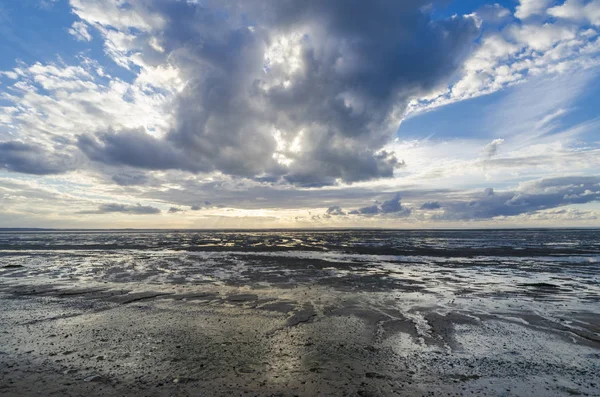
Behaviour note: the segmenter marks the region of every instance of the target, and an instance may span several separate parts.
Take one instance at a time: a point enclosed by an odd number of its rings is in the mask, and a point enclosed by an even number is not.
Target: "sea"
[[[7,230],[0,233],[0,281],[26,283],[88,282],[133,283],[156,285],[219,285],[279,288],[293,288],[303,285],[315,285],[342,291],[387,291],[482,297],[524,297],[537,300],[597,304],[600,300],[600,229],[515,229],[511,230],[273,230],[259,231],[98,230],[40,231]]]

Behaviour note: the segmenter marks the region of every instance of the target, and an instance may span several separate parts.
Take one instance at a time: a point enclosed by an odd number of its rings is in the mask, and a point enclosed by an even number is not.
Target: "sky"
[[[587,227],[600,225],[600,0],[406,1],[374,0],[10,0],[0,3],[0,227],[95,228],[315,228],[375,227],[390,228]]]

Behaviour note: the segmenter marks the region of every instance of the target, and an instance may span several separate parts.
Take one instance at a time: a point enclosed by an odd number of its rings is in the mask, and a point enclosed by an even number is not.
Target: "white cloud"
[[[177,79],[177,72],[171,69],[149,69],[140,74],[140,78],[130,83],[98,73],[102,69],[94,62],[84,57],[80,65],[66,65],[58,63],[36,63],[30,66],[21,64],[12,72],[20,77],[6,87],[0,98],[11,104],[11,113],[4,112],[2,120],[14,136],[25,141],[54,146],[56,139],[69,140],[80,134],[103,128],[142,128],[156,136],[164,134],[172,123],[168,109],[173,98],[173,94],[181,84]]]
[[[586,22],[596,26],[600,26],[600,0],[593,0],[585,2],[581,0],[566,0],[562,5],[550,8],[548,14],[555,17],[579,22]]]
[[[69,33],[75,37],[78,41],[91,41],[92,37],[88,30],[88,29],[87,25],[83,22],[77,21],[73,23],[71,28],[69,29]]]
[[[136,1],[132,3],[121,0],[69,0],[73,11],[77,16],[91,25],[95,25],[109,27],[119,30],[124,30],[132,28],[147,32],[153,29],[159,29],[164,25],[165,21],[160,15],[147,12],[147,9],[138,5]]]
[[[536,124],[536,129],[540,129],[548,125],[553,121],[568,113],[568,109],[560,108],[555,111],[548,114],[541,118]]]
[[[487,158],[491,158],[495,156],[498,152],[498,149],[500,145],[504,142],[504,139],[498,138],[500,139],[495,139],[490,143],[484,147],[483,151]]]
[[[480,44],[466,61],[455,83],[448,87],[444,87],[421,98],[413,100],[406,113],[419,112],[471,98],[492,93],[527,81],[533,77],[539,77],[568,74],[592,69],[600,65],[600,38],[594,29],[548,22],[543,24],[528,23],[524,24],[515,23],[509,24],[500,31],[490,33],[482,39]]]
[[[520,0],[520,4],[516,7],[515,16],[520,19],[525,19],[529,18],[533,16],[544,14],[547,8],[552,4],[553,0]]]
[[[518,26],[514,24],[508,31],[510,36],[519,44],[526,48],[529,48],[536,51],[545,51],[562,41],[574,39],[576,36],[576,29],[572,27],[563,26],[547,23],[542,25],[536,25],[530,24]]]
[[[165,50],[160,46],[158,38],[153,35],[160,33],[165,26],[166,20],[160,14],[150,11],[144,4],[137,2],[128,2],[121,0],[70,0],[73,11],[85,24],[96,28],[104,40],[105,53],[120,66],[130,70],[133,66],[142,67],[148,66],[147,61],[151,57],[148,53],[154,52],[160,54]],[[165,61],[164,57],[159,57],[157,63]],[[146,57],[142,57],[145,52]]]

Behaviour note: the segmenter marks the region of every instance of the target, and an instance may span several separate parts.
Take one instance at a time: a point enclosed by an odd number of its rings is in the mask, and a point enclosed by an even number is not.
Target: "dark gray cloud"
[[[5,142],[0,142],[0,168],[16,172],[38,175],[58,174],[68,172],[76,167],[76,159],[66,153],[59,155],[49,151],[37,145],[29,144],[18,141],[7,141]]]
[[[493,196],[494,194],[494,189],[492,188],[485,188],[483,192],[484,196]]]
[[[191,211],[198,211],[202,209],[202,207],[197,205],[192,205],[190,208]]]
[[[173,147],[169,143],[154,137],[139,129],[116,132],[112,131],[100,133],[95,136],[89,134],[79,135],[77,145],[90,159],[111,165],[122,165],[154,170],[178,169],[196,172],[201,171],[211,171],[210,165],[203,168],[201,164],[190,161],[184,152]]]
[[[420,209],[423,210],[436,210],[441,208],[441,206],[439,202],[433,201],[429,201],[431,202],[425,202],[425,203],[421,205]]]
[[[124,186],[132,186],[143,185],[148,182],[148,176],[142,173],[120,173],[112,177],[112,180],[119,185]]]
[[[170,213],[174,213],[183,212],[184,210],[180,208],[176,207],[170,207],[168,211]]]
[[[471,200],[443,202],[444,213],[434,215],[434,219],[452,220],[485,219],[501,216],[512,216],[539,211],[572,204],[582,204],[600,200],[600,177],[573,177],[549,178],[526,183],[517,191],[496,192],[491,189],[485,189],[483,194],[477,194]]]
[[[130,205],[114,203],[104,204],[99,205],[97,210],[91,211],[83,211],[79,213],[86,214],[96,214],[119,213],[132,214],[139,215],[158,214],[161,212],[158,208],[150,206],[144,206],[139,204],[135,205]]]
[[[326,214],[331,215],[346,215],[346,214],[342,209],[340,206],[332,206],[327,209]]]
[[[401,211],[403,209],[401,204],[400,202],[401,198],[399,193],[397,193],[392,199],[385,201],[382,203],[380,208],[382,213],[392,213]]]
[[[405,216],[409,216],[411,213],[411,209],[401,205],[401,198],[399,193],[396,193],[392,198],[383,202],[379,204],[379,203],[369,206],[359,208],[355,210],[349,212],[349,214],[356,215],[365,215],[388,214],[392,214],[396,217]]]
[[[380,210],[378,205],[373,205],[371,206],[363,207],[356,210],[359,214],[363,214],[368,215],[377,214],[381,211]]]
[[[478,33],[474,18],[458,16],[443,20],[430,18],[427,1],[290,0],[286,1],[209,1],[203,3],[147,1],[148,7],[167,21],[165,31],[154,32],[165,51],[162,55],[150,51],[141,55],[148,64],[156,64],[165,59],[177,66],[186,85],[177,98],[174,111],[176,124],[165,138],[157,139],[140,131],[102,132],[95,137],[84,135],[79,138],[79,147],[91,160],[148,169],[179,169],[194,172],[220,171],[227,174],[271,181],[283,180],[296,185],[317,186],[392,176],[395,169],[404,163],[381,149],[392,137],[409,100],[446,82],[460,67]]]

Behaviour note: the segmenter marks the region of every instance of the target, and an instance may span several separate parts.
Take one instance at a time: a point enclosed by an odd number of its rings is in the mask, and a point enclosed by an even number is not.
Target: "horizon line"
[[[369,231],[438,231],[469,230],[473,231],[482,230],[577,230],[600,229],[600,226],[522,226],[500,227],[439,227],[405,228],[373,227],[334,227],[300,228],[287,227],[277,228],[172,228],[57,228],[35,227],[0,227],[0,232],[25,232],[29,231],[33,232],[38,231],[42,232],[47,231],[67,232],[80,231],[135,231],[158,232],[162,231],[179,232],[191,232],[196,231],[200,232],[221,231],[358,231],[362,230]]]

